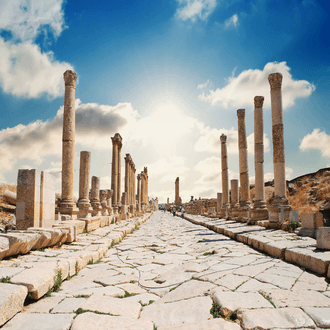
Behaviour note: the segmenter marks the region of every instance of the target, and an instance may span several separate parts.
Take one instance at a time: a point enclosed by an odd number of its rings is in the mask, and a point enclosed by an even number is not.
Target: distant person
[[[164,209],[164,214],[166,211],[166,206]]]

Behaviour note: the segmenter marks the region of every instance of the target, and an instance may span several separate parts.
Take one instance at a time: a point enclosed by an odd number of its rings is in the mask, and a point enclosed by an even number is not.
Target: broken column
[[[226,211],[229,206],[229,190],[228,183],[229,185],[228,178],[228,169],[227,152],[227,148],[226,144],[227,136],[223,134],[220,136],[221,146],[221,158],[222,178],[222,193],[223,203],[222,207],[220,211],[220,217],[225,219],[226,215]]]
[[[99,192],[99,196],[101,207],[101,212],[102,216],[107,216],[109,215],[107,201],[107,191],[105,190],[100,190]]]
[[[284,216],[284,222],[289,219],[290,212],[292,209],[288,202],[286,195],[285,161],[284,136],[283,116],[281,87],[282,83],[282,73],[274,73],[269,75],[268,79],[270,84],[272,121],[273,156],[274,170],[274,176],[275,198],[269,210],[269,222],[277,225],[279,221],[279,214],[282,212]]]
[[[75,143],[75,82],[77,77],[76,73],[68,69],[64,74],[65,88],[63,122],[62,147],[62,193],[60,206],[57,211],[62,214],[70,215],[73,220],[77,216],[78,210],[74,201],[74,165]]]
[[[217,193],[217,213],[219,213],[222,207],[222,193]],[[193,196],[190,197],[192,197],[191,200],[192,202],[193,200]]]
[[[146,206],[145,199],[145,175],[143,171],[142,171],[140,175],[141,175],[141,211],[145,211]]]
[[[129,202],[129,198],[130,182],[131,176],[130,172],[131,168],[130,163],[130,158],[131,158],[129,154],[126,154],[125,161],[125,192],[126,200],[124,204],[127,205],[128,205],[130,201]]]
[[[228,210],[228,218],[235,221],[238,215],[239,205],[238,203],[239,199],[239,194],[238,181],[237,179],[233,179],[229,182],[231,182],[230,204],[230,208]]]
[[[254,138],[255,146],[254,150],[255,166],[255,197],[253,201],[253,208],[251,211],[251,219],[250,223],[254,223],[259,220],[268,220],[268,211],[266,207],[264,188],[264,153],[263,130],[263,108],[264,96],[256,96],[254,99]]]
[[[89,187],[90,173],[91,153],[87,151],[80,151],[80,159],[79,182],[79,199],[77,205],[79,209],[78,218],[86,218],[91,216],[92,210],[91,205],[89,199]]]
[[[179,187],[179,177],[177,177],[175,181],[175,206],[180,206],[181,203],[180,202]]]
[[[100,178],[95,176],[92,177],[91,192],[91,204],[93,209],[92,216],[97,216],[101,215],[102,208],[100,202],[99,196],[100,186]]]
[[[107,191],[107,205],[109,214],[111,215],[113,210],[112,207],[112,201],[113,191],[109,189],[105,190]]]
[[[238,125],[238,136],[239,158],[240,182],[240,203],[239,201],[240,206],[238,211],[237,220],[246,222],[250,217],[250,192],[249,181],[248,164],[247,143],[245,121],[245,109],[237,109]]]
[[[137,176],[137,211],[140,211],[141,209],[141,176],[139,173]]]

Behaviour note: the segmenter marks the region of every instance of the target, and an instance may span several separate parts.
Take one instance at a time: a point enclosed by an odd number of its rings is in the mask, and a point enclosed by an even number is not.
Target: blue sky
[[[270,72],[283,73],[283,94],[287,179],[330,165],[329,76],[330,72],[329,53],[330,39],[329,6],[326,1],[310,0],[176,0],[110,1],[106,2],[58,0],[2,0],[0,4],[0,93],[1,115],[0,132],[1,182],[16,183],[18,168],[36,168],[52,172],[57,178],[57,190],[60,191],[61,151],[61,121],[64,91],[63,72],[71,68],[79,75],[76,90],[76,169],[75,192],[78,193],[79,153],[84,149],[92,152],[92,175],[101,176],[101,188],[110,188],[111,138],[118,131],[123,137],[123,154],[130,153],[139,172],[147,165],[149,172],[149,194],[163,202],[168,197],[174,200],[174,180],[179,175],[181,196],[185,202],[192,194],[196,197],[214,197],[221,189],[219,136],[223,133],[228,134],[228,144],[230,179],[238,178],[237,119],[236,109],[246,108],[246,127],[249,144],[249,166],[251,183],[254,175],[253,140],[253,96],[264,95],[265,179],[273,179],[272,157],[270,95],[267,77]]]

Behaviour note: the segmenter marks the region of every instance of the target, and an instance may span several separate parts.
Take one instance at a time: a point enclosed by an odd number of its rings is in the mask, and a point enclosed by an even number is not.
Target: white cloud
[[[3,172],[10,171],[17,162],[24,159],[30,160],[36,165],[42,164],[46,157],[53,156],[60,157],[62,150],[62,137],[63,107],[61,107],[54,118],[50,121],[36,121],[27,125],[17,125],[16,127],[4,129],[0,131],[0,152]],[[111,148],[110,136],[125,127],[132,119],[136,118],[137,114],[130,103],[120,103],[114,106],[99,105],[95,103],[82,104],[80,100],[76,100],[76,144],[89,148],[100,150],[106,150]],[[53,172],[61,167],[59,163],[53,163],[49,172]]]
[[[178,8],[176,13],[177,17],[185,21],[189,19],[194,22],[195,22],[198,17],[200,19],[205,21],[215,8],[217,4],[216,0],[177,0],[178,3],[180,7]]]
[[[63,95],[64,87],[63,73],[68,69],[73,69],[71,65],[65,62],[59,62],[54,59],[52,52],[42,53],[40,49],[37,45],[28,42],[16,44],[9,41],[4,41],[0,36],[0,84],[4,92],[12,94],[19,97],[36,98],[44,94],[52,98]]]
[[[238,20],[238,16],[239,15],[235,14],[229,18],[225,21],[225,28],[227,29],[233,26],[233,27],[237,27],[239,23]]]
[[[294,170],[292,168],[286,167],[285,168],[286,180],[291,180],[293,176]]]
[[[201,84],[200,84],[196,87],[199,89],[203,89],[207,87],[211,84],[209,78],[205,83]]]
[[[310,149],[313,149],[320,150],[323,157],[328,158],[330,158],[330,136],[325,133],[326,132],[321,132],[319,128],[315,129],[314,129],[312,133],[308,134],[303,138],[299,147],[301,151],[306,151]]]
[[[286,108],[294,105],[296,99],[298,98],[309,97],[315,89],[314,85],[305,80],[294,80],[290,72],[290,69],[285,62],[270,62],[265,65],[264,70],[255,69],[251,69],[243,71],[236,77],[230,77],[227,81],[227,85],[222,88],[219,88],[215,90],[210,90],[208,96],[204,93],[198,97],[202,100],[214,104],[220,104],[226,108],[231,107],[237,107],[254,106],[254,96],[259,95],[265,96],[265,100],[264,107],[270,107],[270,88],[268,80],[269,74],[279,72],[283,75],[282,88],[282,97],[283,107]]]
[[[45,1],[35,0],[2,0],[0,3],[0,31],[5,30],[11,32],[13,39],[23,41],[33,41],[42,30],[50,29],[54,36],[58,38],[64,27],[64,14],[62,7],[64,0],[49,0]]]
[[[151,164],[147,164],[148,169],[150,169],[148,174],[150,178],[158,177],[160,182],[173,182],[173,186],[175,181],[176,177],[180,177],[180,181],[184,181],[187,175],[190,170],[185,164],[185,158],[181,156],[171,156],[168,158],[161,158],[156,162]]]
[[[202,134],[194,146],[194,150],[200,152],[211,152],[216,154],[220,154],[221,150],[220,135],[224,133],[227,137],[227,154],[238,155],[238,132],[233,128],[229,129],[218,129],[207,127],[202,130]],[[248,151],[249,154],[254,154],[254,132],[247,137]],[[266,134],[264,134],[264,152],[270,152],[270,142]]]

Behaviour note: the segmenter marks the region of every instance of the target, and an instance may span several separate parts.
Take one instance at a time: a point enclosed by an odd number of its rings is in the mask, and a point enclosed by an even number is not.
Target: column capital
[[[65,86],[69,86],[75,88],[75,82],[77,78],[77,74],[74,71],[70,70],[66,70],[63,75],[65,83]]]
[[[237,116],[239,120],[244,120],[245,118],[245,109],[238,109],[237,112]]]
[[[261,108],[263,107],[264,97],[262,96],[255,96],[254,98],[254,102],[255,108]]]
[[[123,147],[122,146],[122,138],[119,133],[117,133],[113,136],[115,137],[111,137],[112,143],[118,145],[119,148]]]
[[[226,143],[227,137],[226,135],[222,134],[220,137],[221,144],[222,143]]]
[[[108,190],[106,190],[107,192],[107,196],[108,200],[110,198],[112,198],[113,194],[113,190],[106,189]]]
[[[273,73],[268,76],[269,85],[270,83],[271,90],[280,90],[281,88],[282,82],[282,78],[283,78],[281,73]]]

